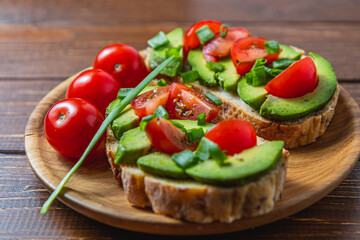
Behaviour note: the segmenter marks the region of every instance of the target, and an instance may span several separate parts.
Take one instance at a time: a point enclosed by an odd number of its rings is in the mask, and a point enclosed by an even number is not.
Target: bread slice
[[[256,130],[257,135],[268,140],[283,140],[285,143],[284,148],[290,149],[306,145],[315,142],[318,137],[324,134],[333,117],[340,90],[340,86],[338,85],[330,101],[321,109],[305,117],[289,121],[275,121],[264,118],[259,115],[259,112],[253,109],[239,97],[237,93],[229,93],[225,91],[220,87],[208,87],[201,85],[198,83],[191,83],[194,89],[201,93],[210,92],[216,95],[223,102],[219,116],[222,119],[229,119],[236,118],[245,120],[251,123]],[[152,48],[148,48],[140,52],[144,60],[147,67],[149,68],[149,56]],[[175,77],[173,78],[167,78],[169,81],[182,82],[181,77]],[[304,51],[295,47],[291,47],[298,51],[304,52]]]

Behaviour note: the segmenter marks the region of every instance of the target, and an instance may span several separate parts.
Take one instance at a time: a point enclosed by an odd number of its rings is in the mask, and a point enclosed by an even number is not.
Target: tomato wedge
[[[131,101],[131,105],[135,112],[135,114],[142,118],[149,115],[153,114],[159,105],[165,106],[168,100],[170,91],[170,86],[166,86],[168,87],[159,87],[152,90],[144,93],[140,95]]]
[[[152,120],[148,122],[145,128],[146,133],[153,147],[158,151],[170,154],[177,153],[188,149],[190,145],[187,144],[188,140],[186,134],[167,120],[162,118],[158,118]]]
[[[200,46],[201,44],[196,33],[196,30],[205,25],[206,25],[212,30],[214,34],[216,34],[220,32],[220,28],[222,24],[222,23],[218,21],[208,20],[204,20],[196,23],[191,26],[186,32],[184,36],[183,50],[184,58],[185,59],[187,59],[187,53],[192,49],[194,49]]]
[[[256,146],[257,140],[256,133],[254,127],[248,122],[243,120],[235,119],[231,119],[229,120],[225,120],[216,125],[207,132],[205,136],[208,139],[218,144],[222,151],[226,151],[226,155],[233,155],[241,152],[246,149]]]
[[[225,38],[221,38],[220,33],[217,34],[215,38],[204,45],[202,50],[204,57],[205,58],[207,62],[212,61],[212,62],[216,62],[221,58],[227,57],[230,53],[231,48],[234,42],[240,38],[249,37],[250,35],[246,29],[244,28],[239,27],[237,28],[232,28],[228,29],[228,32]]]
[[[176,83],[171,84],[169,99],[166,108],[168,111],[170,118],[175,119],[184,119],[197,120],[198,115],[201,113],[206,113],[205,121],[209,122],[216,117],[220,110],[216,105],[208,100],[203,94],[199,93],[192,89],[184,85]]]
[[[311,57],[305,57],[291,65],[268,83],[265,87],[265,90],[270,94],[278,97],[285,98],[295,98],[300,97],[304,95],[313,91],[316,87],[318,82],[317,75],[317,71],[314,62]]]
[[[238,74],[243,75],[247,72],[250,71],[256,60],[260,58],[264,58],[267,59],[267,64],[277,59],[280,53],[272,54],[268,54],[264,46],[264,42],[269,41],[268,39],[256,37],[245,37],[247,38],[242,38],[235,41],[231,49],[231,57],[233,62],[237,69]]]

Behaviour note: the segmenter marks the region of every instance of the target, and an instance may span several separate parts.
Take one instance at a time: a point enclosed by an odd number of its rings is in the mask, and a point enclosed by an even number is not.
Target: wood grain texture
[[[316,202],[336,187],[348,174],[356,164],[360,151],[356,148],[360,143],[360,111],[358,106],[348,93],[344,89],[340,96],[339,101],[333,121],[324,135],[318,139],[316,143],[300,148],[291,151],[285,185],[283,193],[283,199],[277,204],[272,212],[262,216],[238,220],[230,224],[217,223],[205,224],[193,224],[154,214],[150,211],[131,207],[122,189],[116,183],[105,159],[90,163],[78,170],[66,187],[65,193],[59,197],[62,202],[79,212],[89,217],[110,225],[141,232],[161,234],[181,235],[208,234],[231,232],[261,225],[278,220],[301,210]],[[52,191],[71,168],[71,162],[51,148],[44,135],[43,120],[48,109],[57,101],[64,97],[67,87],[76,75],[74,75],[53,89],[39,104],[31,115],[25,133],[25,142],[26,152],[31,166],[37,176]]]

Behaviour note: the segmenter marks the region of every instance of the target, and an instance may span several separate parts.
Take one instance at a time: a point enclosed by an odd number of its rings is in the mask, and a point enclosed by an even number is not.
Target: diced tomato
[[[137,115],[141,118],[153,114],[157,108],[157,107],[161,105],[165,107],[166,104],[168,100],[170,91],[170,86],[166,86],[168,87],[159,87],[147,92],[142,94],[131,101],[131,105]]]
[[[169,114],[170,118],[175,119],[184,119],[197,120],[198,115],[201,113],[206,113],[206,122],[210,122],[212,120],[216,117],[220,110],[216,105],[208,100],[203,94],[199,93],[192,89],[184,85],[176,83],[171,84],[169,99],[166,108]]]
[[[247,38],[242,38],[235,41],[231,49],[231,57],[234,64],[237,69],[238,74],[243,75],[247,72],[250,71],[256,60],[260,58],[265,58],[268,64],[269,63],[277,59],[281,51],[275,54],[268,54],[264,46],[264,43],[269,40],[264,38],[254,37],[245,37]]]
[[[183,50],[184,58],[185,59],[187,59],[187,53],[191,50],[196,48],[200,46],[201,44],[196,33],[196,30],[200,28],[205,25],[206,25],[212,30],[214,34],[216,34],[220,32],[220,28],[222,24],[222,23],[218,21],[208,20],[204,20],[196,23],[191,26],[186,32],[184,36]]]
[[[265,90],[270,94],[278,97],[285,98],[295,98],[300,97],[304,95],[313,91],[316,87],[318,82],[317,77],[317,71],[314,62],[311,57],[305,57],[291,65],[268,83],[265,87]]]
[[[228,29],[228,32],[225,38],[222,38],[219,32],[216,36],[216,37],[204,45],[202,51],[206,61],[210,62],[208,61],[216,62],[221,58],[227,57],[230,53],[231,48],[234,42],[240,38],[249,37],[250,35],[246,29],[240,27],[236,28],[232,28]]]
[[[170,154],[177,153],[189,148],[188,141],[186,134],[167,120],[162,118],[158,118],[152,120],[146,125],[145,130],[148,137],[153,147],[158,151]]]
[[[208,139],[218,144],[222,151],[226,151],[226,155],[233,155],[241,152],[246,149],[253,147],[257,144],[257,139],[255,130],[253,126],[248,122],[243,120],[235,119],[231,119],[229,120],[225,120],[216,125],[207,132],[205,136]]]

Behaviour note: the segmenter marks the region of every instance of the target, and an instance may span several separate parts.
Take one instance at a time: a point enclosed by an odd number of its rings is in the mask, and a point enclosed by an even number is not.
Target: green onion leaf
[[[267,52],[267,53],[272,54],[278,53],[280,52],[280,48],[279,44],[275,41],[271,40],[271,41],[264,42],[264,46]]]
[[[177,122],[170,120],[168,121],[170,122],[175,126],[181,130],[186,133],[187,131],[184,126],[184,125],[181,124]]]
[[[272,68],[277,69],[285,69],[295,62],[296,62],[296,60],[286,59],[279,59],[277,60],[276,60],[271,63],[272,67]]]
[[[133,90],[133,88],[121,88],[118,93],[117,98],[121,100],[125,98],[128,94],[129,92]]]
[[[143,117],[140,123],[140,129],[141,131],[145,131],[145,126],[146,128],[147,123],[156,118],[160,118],[169,119],[169,115],[165,109],[161,104],[160,106],[158,106],[153,115],[149,115],[145,117]]]
[[[199,127],[201,128],[195,128],[188,130],[187,130],[186,134],[190,143],[193,143],[201,140],[201,138],[205,136],[203,128]]]
[[[156,36],[149,40],[148,41],[149,46],[155,49],[156,49],[162,46],[166,46],[169,42],[169,41],[166,36],[164,32],[160,31]]]
[[[222,164],[224,160],[228,159],[227,158],[226,154],[221,150],[217,144],[208,139],[204,137],[203,137],[200,142],[196,150],[195,154],[199,159],[203,161],[207,161],[211,156],[218,165]]]
[[[222,101],[217,97],[213,94],[209,92],[208,92],[204,94],[206,95],[205,96],[217,106],[218,106],[222,105]]]
[[[196,30],[196,33],[202,45],[203,44],[204,44],[211,40],[215,37],[215,35],[210,28],[206,25],[205,25],[200,28]]]
[[[207,62],[206,65],[207,68],[213,71],[217,72],[221,72],[225,70],[225,68],[223,64],[214,62]]]
[[[181,77],[183,81],[184,84],[193,82],[198,80],[199,78],[200,80],[200,77],[197,71],[198,70],[191,70],[183,73],[181,73]]]
[[[274,77],[275,77],[280,74],[283,70],[281,69],[273,69],[266,67],[265,66],[265,71],[269,76]]]
[[[261,59],[257,59],[254,64],[251,70],[257,67],[262,66],[266,64],[267,60],[263,58],[259,58]]]
[[[140,129],[141,131],[145,131],[145,128],[148,122],[149,122],[155,118],[154,115],[149,115],[147,116],[142,118],[140,124]]]
[[[61,192],[64,186],[68,181],[74,173],[81,165],[90,152],[101,137],[109,125],[130,102],[159,74],[162,69],[166,67],[168,63],[172,61],[173,57],[169,57],[155,69],[131,91],[127,95],[121,102],[119,105],[118,104],[105,119],[101,125],[81,157],[78,161],[66,175],[57,187],[44,204],[41,209],[40,214],[46,214],[50,206],[56,198]]]
[[[195,154],[192,151],[188,150],[184,150],[183,152],[177,153],[172,155],[172,159],[176,162],[177,165],[183,169],[186,169],[196,164],[199,160]]]
[[[167,84],[166,80],[162,78],[163,79],[159,79],[157,82],[157,86],[162,87],[167,86]]]
[[[221,38],[225,38],[227,36],[228,30],[228,26],[226,24],[222,24],[220,28],[220,34]]]
[[[246,73],[245,76],[247,83],[252,85],[253,86],[258,86],[263,85],[267,83],[267,75],[265,70],[265,66],[259,66],[249,71],[251,72]]]
[[[200,127],[201,126],[205,125],[206,121],[205,123],[206,113],[200,113],[198,116],[197,123]]]

